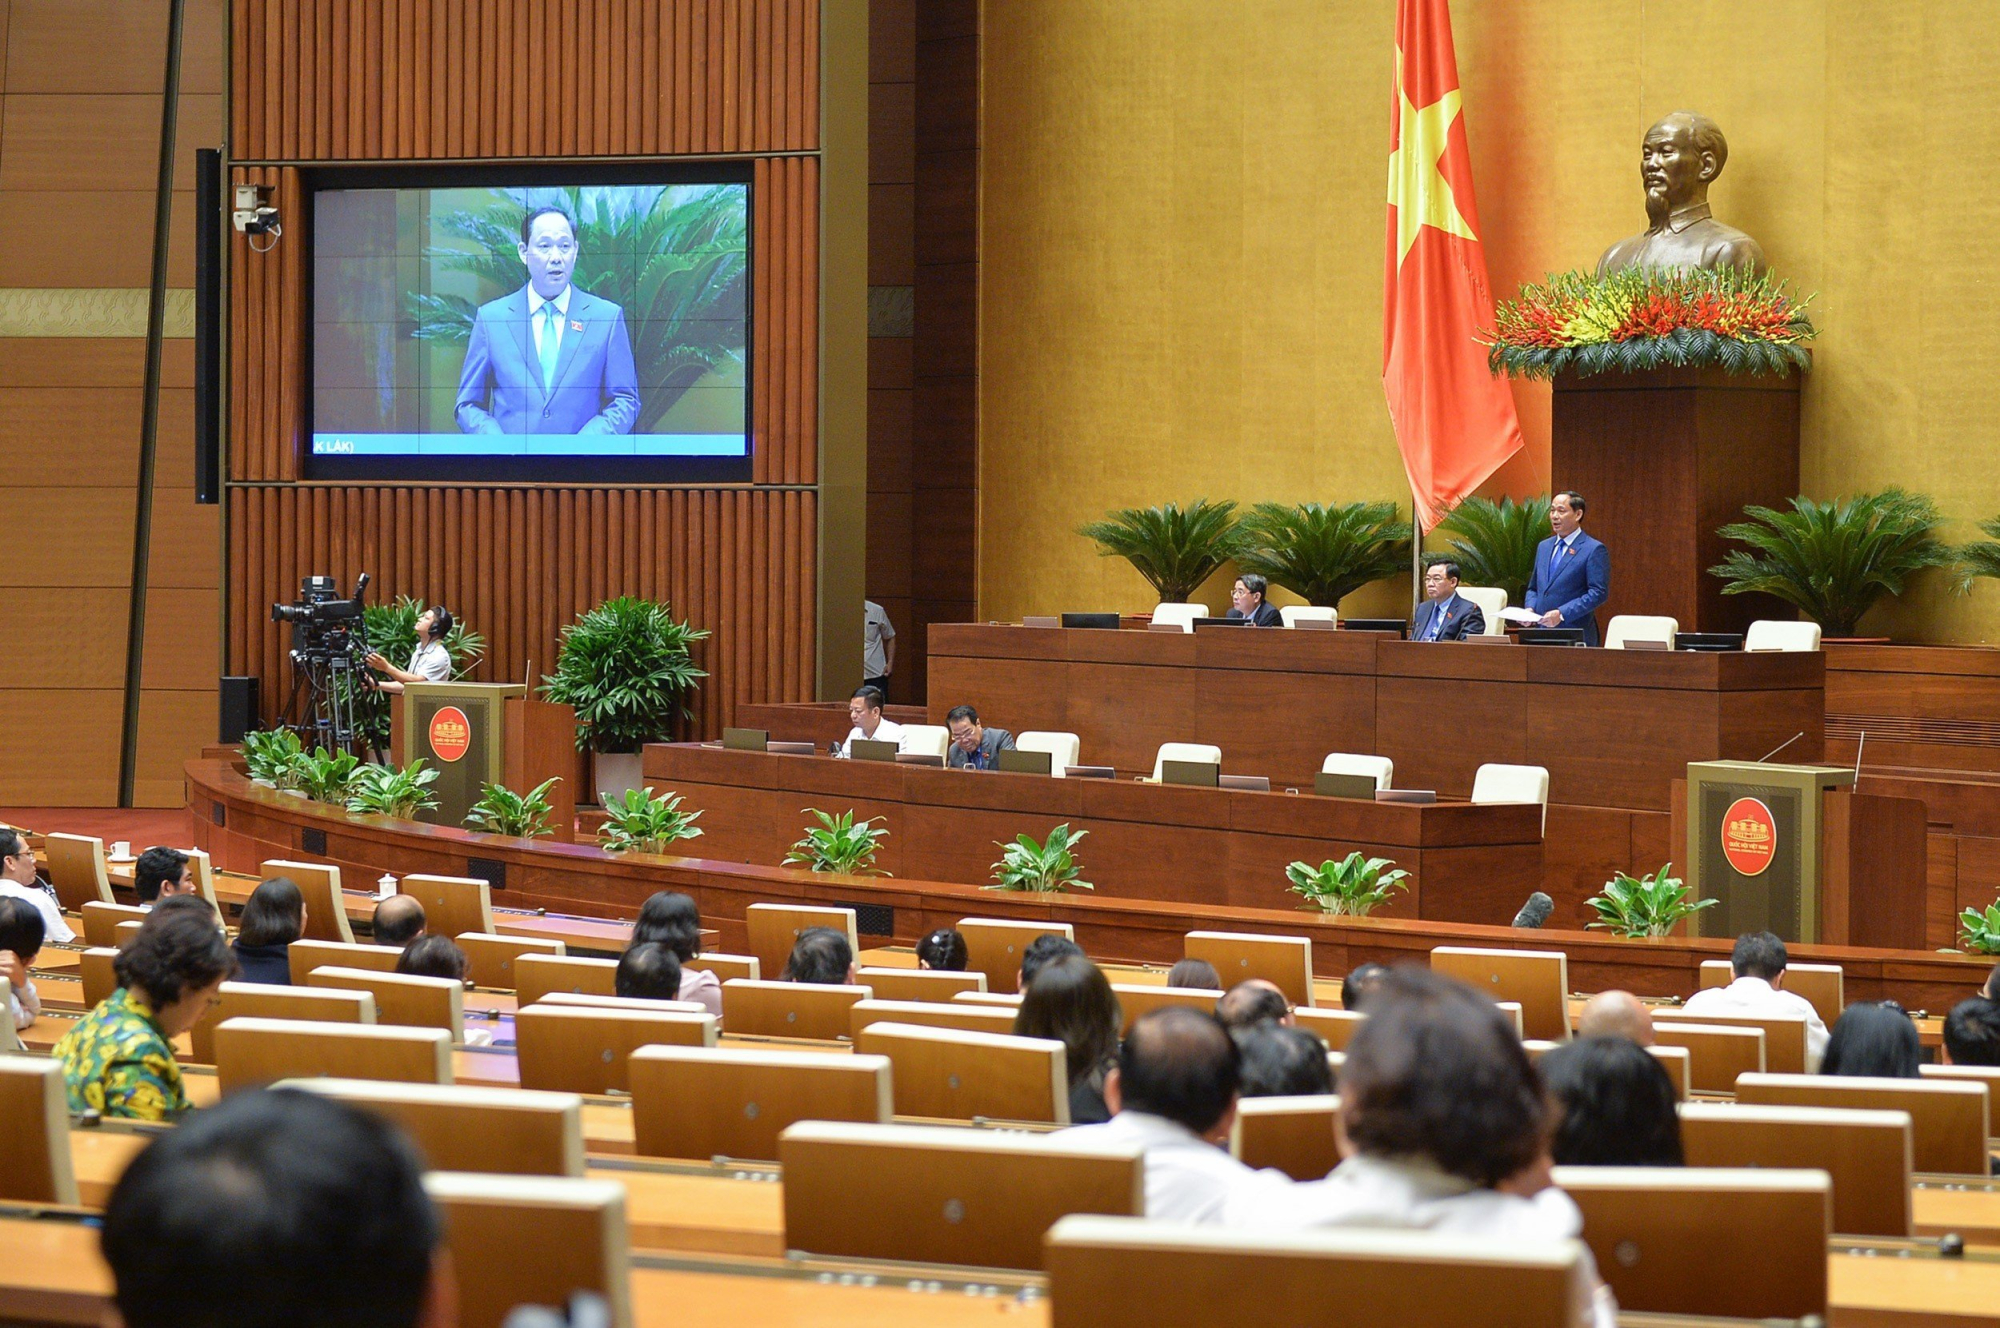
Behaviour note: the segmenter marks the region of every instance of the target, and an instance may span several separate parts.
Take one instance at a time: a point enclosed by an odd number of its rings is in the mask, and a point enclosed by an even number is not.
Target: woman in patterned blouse
[[[153,908],[130,944],[113,961],[119,987],[56,1043],[53,1055],[63,1063],[70,1112],[155,1121],[173,1120],[189,1109],[171,1040],[191,1027],[217,997],[219,986],[235,972],[235,961],[214,908],[197,894],[167,898]]]

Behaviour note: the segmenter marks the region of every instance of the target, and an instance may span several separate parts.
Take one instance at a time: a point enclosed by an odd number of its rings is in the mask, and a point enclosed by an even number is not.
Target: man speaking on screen
[[[530,210],[523,222],[519,253],[529,275],[525,288],[480,306],[474,319],[454,410],[461,432],[468,434],[627,434],[636,423],[640,407],[634,358],[622,308],[572,285],[579,248],[573,219],[560,207],[544,206]]]

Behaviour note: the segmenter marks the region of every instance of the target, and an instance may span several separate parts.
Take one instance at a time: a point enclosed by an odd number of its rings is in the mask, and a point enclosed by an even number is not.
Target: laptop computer
[[[1717,653],[1738,651],[1744,649],[1745,639],[1744,634],[1724,632],[1677,632],[1674,639],[1674,649],[1681,651],[1712,652]]]
[[[767,743],[766,750],[771,753],[804,756],[815,755],[815,745],[810,741],[794,741],[774,740]]]
[[[1193,620],[1197,632],[1213,628],[1238,628],[1251,626],[1250,620],[1244,618],[1210,617],[1208,618],[1198,618]]]
[[[1062,626],[1060,617],[1053,615],[1024,615],[1022,622],[1023,627],[1044,628],[1058,628]]]
[[[767,751],[769,746],[768,730],[731,727],[726,727],[723,732],[723,748],[731,750],[758,751]]]
[[[1241,775],[1219,774],[1217,778],[1218,787],[1239,791],[1270,792],[1271,786],[1269,777],[1258,775]]]
[[[899,753],[894,757],[895,763],[908,765],[934,767],[943,767],[945,763],[945,757],[930,753]]]
[[[1207,787],[1217,787],[1219,782],[1219,764],[1211,762],[1169,760],[1162,762],[1161,780],[1162,784]]]
[[[1103,779],[1111,780],[1116,778],[1116,767],[1093,765],[1073,765],[1065,767],[1064,775],[1068,778]]]
[[[1336,620],[1330,619],[1297,619],[1289,625],[1294,629],[1332,631],[1341,629],[1342,624]]]
[[[1009,748],[1000,750],[996,755],[996,768],[1003,772],[1026,773],[1048,776],[1053,774],[1052,754],[1045,751],[1027,751]]]
[[[1374,793],[1374,800],[1378,802],[1428,805],[1437,803],[1436,790],[1404,789],[1381,789]]]
[[[1109,629],[1116,630],[1120,627],[1120,615],[1114,612],[1066,612],[1060,615],[1060,625],[1065,628]]]
[[[1383,619],[1351,618],[1340,622],[1342,630],[1362,631],[1391,632],[1401,637],[1407,634],[1408,623],[1401,619]]]
[[[849,743],[848,754],[853,759],[895,763],[899,753],[899,748],[897,742],[856,738]]]
[[[1523,628],[1516,634],[1521,645],[1572,646],[1580,647],[1584,645],[1584,632],[1582,628],[1566,627],[1548,628]]]
[[[1373,800],[1377,789],[1376,776],[1360,774],[1322,772],[1315,775],[1314,791],[1318,796]]]

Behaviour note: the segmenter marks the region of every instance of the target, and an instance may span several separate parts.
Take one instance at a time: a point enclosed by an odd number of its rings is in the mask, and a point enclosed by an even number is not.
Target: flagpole
[[[1415,612],[1423,597],[1422,536],[1417,494],[1413,485],[1412,531],[1412,584],[1411,617],[1414,622]]]

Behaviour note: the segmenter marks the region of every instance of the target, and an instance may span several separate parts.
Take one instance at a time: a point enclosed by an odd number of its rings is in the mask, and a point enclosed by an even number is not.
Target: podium
[[[1855,772],[1843,767],[1718,761],[1689,763],[1686,780],[1674,783],[1672,843],[1683,845],[1690,897],[1720,901],[1693,918],[1698,935],[1727,938],[1768,929],[1787,941],[1913,949],[1925,947],[1926,819],[1922,801],[1854,793]]]
[[[420,757],[440,773],[431,790],[439,805],[418,814],[418,821],[461,827],[486,783],[497,783],[523,795],[552,774],[565,777],[549,790],[552,838],[568,843],[574,839],[575,793],[569,776],[574,767],[574,713],[572,707],[535,700],[523,684],[447,683],[408,683],[392,702],[392,755],[400,766]]]

